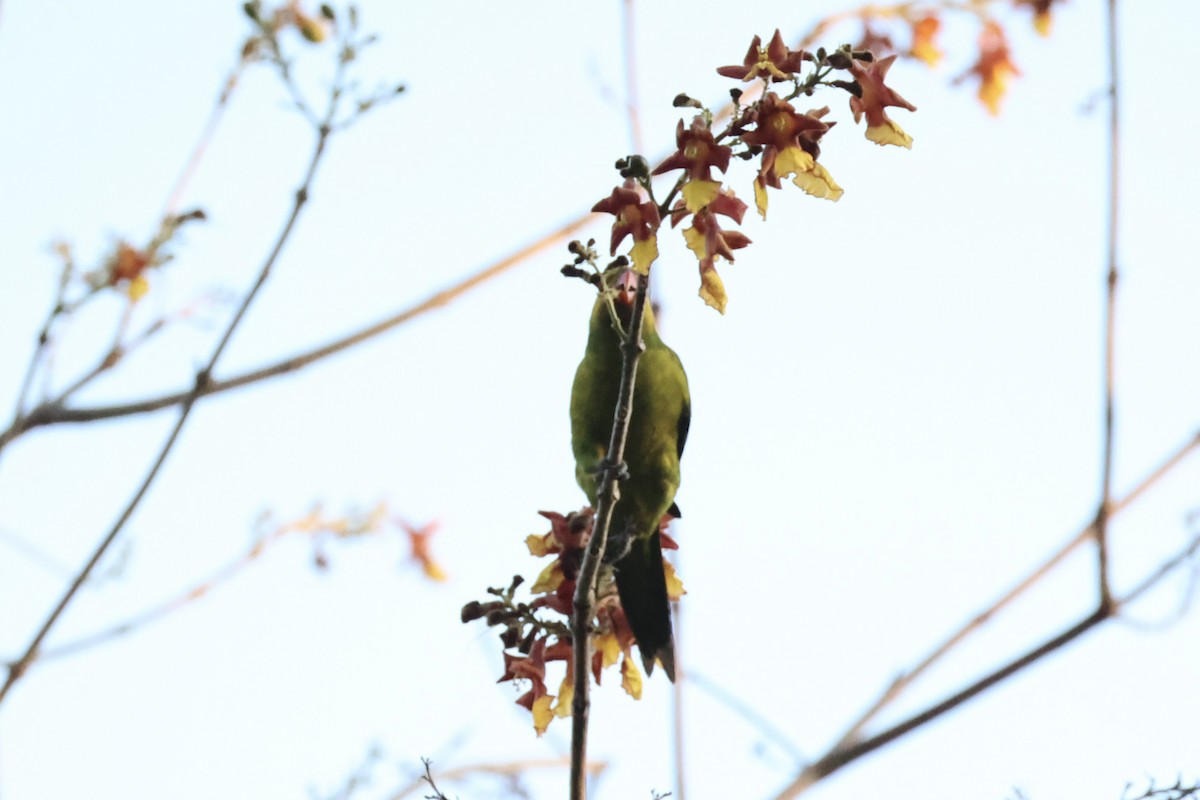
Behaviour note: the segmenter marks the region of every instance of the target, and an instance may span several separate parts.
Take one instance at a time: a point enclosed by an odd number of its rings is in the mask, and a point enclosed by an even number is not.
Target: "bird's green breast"
[[[648,316],[644,339],[646,347],[639,360],[629,432],[624,457],[630,476],[620,485],[621,496],[616,515],[631,522],[641,536],[650,534],[673,501],[680,479],[681,432],[686,434],[689,399],[685,373],[676,354],[657,337],[652,316]],[[587,350],[576,374],[571,401],[572,439],[578,482],[593,504],[596,500],[596,473],[608,450],[622,369],[620,341],[601,302],[594,311]]]

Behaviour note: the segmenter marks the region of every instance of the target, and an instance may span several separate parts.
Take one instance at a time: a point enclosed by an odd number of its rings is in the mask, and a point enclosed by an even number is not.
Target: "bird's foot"
[[[629,472],[627,464],[623,461],[615,463],[606,460],[601,462],[596,475],[598,485],[605,485],[609,479],[619,481],[623,481],[629,479]]]

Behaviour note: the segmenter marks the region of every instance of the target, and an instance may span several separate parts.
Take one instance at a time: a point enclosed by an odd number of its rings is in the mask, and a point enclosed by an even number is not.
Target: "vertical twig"
[[[622,343],[623,366],[609,447],[597,489],[597,505],[591,537],[580,567],[573,599],[572,644],[574,689],[572,726],[570,800],[586,800],[587,739],[590,680],[590,631],[595,605],[595,586],[615,507],[620,495],[618,483],[624,460],[624,452],[629,429],[637,367],[644,345],[642,341],[643,320],[648,286],[648,277],[640,274],[628,332]]]
[[[67,307],[66,294],[74,273],[73,261],[66,250],[63,269],[58,282],[55,299],[38,335],[35,348],[18,391],[13,417],[13,422],[8,431],[16,430],[26,416],[26,405],[36,376],[43,363],[51,338],[51,330],[58,319],[64,312]],[[0,451],[13,437],[7,430],[0,438]]]
[[[640,104],[637,77],[634,8],[633,0],[626,0],[622,3],[623,19],[623,34],[622,38],[624,61],[626,112],[629,124],[632,152],[640,154],[644,153],[642,131],[640,121]]]
[[[685,768],[683,688],[687,678],[686,659],[682,657],[681,636],[681,603],[675,599],[671,604],[671,608],[674,636],[674,656],[677,679],[672,686],[672,717],[674,748],[675,782],[674,797],[678,800],[686,800]],[[677,570],[679,567],[679,557],[676,551],[674,562]]]
[[[623,21],[622,44],[623,45],[626,111],[629,129],[631,152],[641,154],[645,152],[640,113],[640,98],[638,79],[635,11],[634,0],[622,0]],[[683,680],[677,680],[672,687],[672,715],[675,770],[676,774],[674,797],[678,800],[686,800],[684,773],[683,717]],[[671,611],[675,633],[674,650],[677,671],[683,676],[680,636],[680,603],[676,600],[671,602]]]
[[[1108,227],[1105,330],[1104,353],[1104,435],[1101,497],[1096,517],[1095,530],[1098,558],[1099,601],[1101,608],[1106,608],[1113,602],[1109,582],[1108,522],[1110,516],[1114,437],[1114,402],[1115,386],[1114,367],[1116,294],[1118,279],[1119,168],[1119,122],[1120,118],[1117,23],[1117,0],[1107,0],[1107,43],[1109,67],[1110,91],[1108,189]]]
[[[221,91],[210,112],[200,136],[171,190],[165,203],[162,215],[164,219],[169,217],[175,213],[184,192],[215,133],[223,115],[228,106],[230,98],[247,63],[244,56],[231,71],[224,83]]]

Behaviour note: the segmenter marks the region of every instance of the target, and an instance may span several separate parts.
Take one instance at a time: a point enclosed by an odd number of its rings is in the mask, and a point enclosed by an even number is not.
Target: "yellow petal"
[[[554,718],[554,713],[551,708],[552,702],[554,698],[550,695],[543,695],[535,700],[531,709],[535,730],[539,736],[544,734],[550,723]]]
[[[724,315],[727,303],[727,296],[721,278],[715,270],[704,270],[701,274],[702,284],[698,295],[711,307]]]
[[[601,653],[602,659],[602,669],[608,668],[617,662],[621,652],[620,645],[614,633],[606,633],[596,638],[594,642],[597,652]]]
[[[443,582],[447,580],[447,576],[443,569],[435,562],[431,560],[423,560],[422,565],[424,574],[432,580],[439,582]]]
[[[893,145],[911,149],[912,139],[901,127],[892,120],[886,118],[882,125],[868,127],[865,137],[879,145]]]
[[[684,230],[683,233],[687,247],[695,253],[697,259],[704,259],[707,254],[706,238],[692,226]]]
[[[931,67],[937,67],[944,54],[929,42],[923,41],[913,43],[911,54]]]
[[[562,571],[560,561],[556,560],[544,568],[531,588],[530,591],[534,593],[543,593],[555,591],[562,583],[564,579],[564,575]]]
[[[1052,16],[1048,9],[1047,11],[1036,13],[1034,20],[1034,27],[1039,34],[1044,37],[1049,36],[1052,28]]]
[[[526,542],[527,547],[532,556],[541,557],[558,550],[551,534],[532,534],[527,537]]]
[[[793,178],[793,183],[811,196],[836,202],[844,194],[844,190],[835,182],[829,172],[819,163],[814,163],[812,171],[799,173]]]
[[[715,181],[703,180],[694,180],[685,184],[682,189],[682,193],[686,208],[690,212],[695,213],[701,210],[714,200],[719,193],[721,184]]]
[[[765,186],[760,179],[756,179],[753,183],[756,206],[761,217],[765,220],[767,212],[768,202],[767,191]]]
[[[634,700],[640,700],[642,695],[643,682],[641,672],[627,655],[622,661],[621,669],[622,675],[622,687]]]
[[[630,255],[635,271],[642,275],[648,275],[651,264],[657,259],[658,255],[656,236],[652,236],[647,239],[635,243],[631,251]]]
[[[566,718],[572,716],[572,706],[574,691],[574,678],[572,673],[569,671],[560,686],[560,692],[556,701],[553,706],[553,712],[556,717],[560,718]]]
[[[991,75],[990,79],[986,79],[981,83],[977,95],[994,117],[1000,113],[1000,101],[1007,92],[1009,79],[1013,73],[1011,69],[1002,64],[996,67]]]
[[[774,164],[775,174],[781,177],[785,177],[794,173],[810,171],[814,163],[812,156],[801,148],[796,146],[791,146],[783,149],[777,156]]]
[[[666,580],[667,594],[669,599],[674,600],[679,600],[686,592],[681,580],[678,577],[672,564],[664,559],[663,563]]]
[[[143,275],[137,275],[129,284],[126,290],[128,296],[132,302],[136,302],[142,298],[148,292],[149,286],[148,282]]]

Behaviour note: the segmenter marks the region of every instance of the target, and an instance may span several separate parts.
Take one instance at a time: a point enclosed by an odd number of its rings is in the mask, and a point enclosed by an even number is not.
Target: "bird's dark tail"
[[[652,674],[656,660],[660,661],[671,682],[675,680],[674,654],[671,615],[661,551],[660,535],[657,529],[651,537],[636,537],[630,550],[615,566],[616,582],[623,609],[638,645],[647,676]]]

